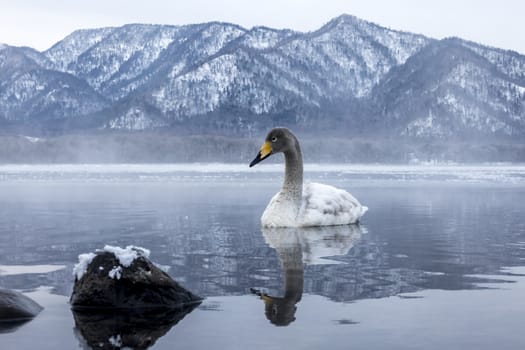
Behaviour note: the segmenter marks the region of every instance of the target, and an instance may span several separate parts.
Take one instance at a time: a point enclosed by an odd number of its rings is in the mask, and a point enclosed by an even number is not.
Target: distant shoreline
[[[255,169],[251,168],[245,163],[228,164],[224,163],[179,163],[177,164],[9,164],[0,165],[0,185],[16,182],[31,183],[78,183],[83,184],[92,183],[129,184],[138,183],[204,183],[210,184],[227,182],[241,186],[245,183],[256,182],[259,186],[265,183],[270,184],[279,183],[282,177],[283,164],[266,164]],[[474,165],[456,164],[426,165],[350,164],[305,164],[305,175],[307,180],[312,182],[329,180],[330,182],[351,181],[356,184],[401,183],[447,185],[454,184],[518,185],[522,187],[525,183],[525,164],[482,164]]]
[[[0,135],[0,164],[27,164],[50,163],[54,164],[115,163],[218,163],[242,163],[249,162],[259,149],[264,137],[242,138],[231,136],[201,135],[175,135],[167,133],[111,133],[77,134],[46,137],[36,137],[21,135]],[[300,138],[305,163],[370,164],[469,164],[492,163],[525,163],[525,143],[494,140],[465,141],[440,139],[426,140],[403,138],[388,138],[340,137],[307,135]]]

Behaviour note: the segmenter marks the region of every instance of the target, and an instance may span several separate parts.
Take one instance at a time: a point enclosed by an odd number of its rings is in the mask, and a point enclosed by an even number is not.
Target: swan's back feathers
[[[369,208],[361,205],[358,200],[345,190],[339,189],[332,186],[316,183],[308,183],[303,186],[303,197],[302,204],[297,221],[297,226],[314,226],[343,225],[356,223],[364,214]]]

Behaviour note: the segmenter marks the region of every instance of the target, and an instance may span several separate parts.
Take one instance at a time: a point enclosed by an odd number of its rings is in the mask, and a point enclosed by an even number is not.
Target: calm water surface
[[[391,349],[524,349],[523,322],[525,315],[525,167],[419,168],[373,167],[338,170],[338,166],[307,168],[306,178],[348,189],[370,209],[359,226],[302,229],[262,230],[258,220],[269,199],[280,187],[282,169],[274,166],[251,172],[243,168],[213,165],[188,167],[144,166],[0,166],[0,287],[21,290],[46,308],[36,319],[17,327],[0,326],[1,349],[38,349],[113,348],[150,345],[154,349],[188,348],[269,349],[346,349],[350,348]],[[169,268],[169,275],[206,300],[196,309],[169,322],[158,320],[134,323],[120,317],[92,321],[73,316],[67,301],[73,286],[72,269],[80,254],[108,245],[136,245],[151,249],[151,260]],[[266,293],[264,300],[253,292]]]

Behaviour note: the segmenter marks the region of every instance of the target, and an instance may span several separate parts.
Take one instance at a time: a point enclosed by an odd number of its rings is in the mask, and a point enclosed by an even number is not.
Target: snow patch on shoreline
[[[67,267],[64,265],[0,265],[0,276],[6,276],[28,274],[45,274],[61,270]]]

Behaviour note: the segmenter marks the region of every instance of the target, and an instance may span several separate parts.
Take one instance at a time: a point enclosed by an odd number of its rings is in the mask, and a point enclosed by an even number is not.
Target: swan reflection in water
[[[284,296],[280,297],[270,295],[253,288],[252,293],[256,294],[265,302],[265,315],[271,323],[277,326],[286,326],[295,320],[296,305],[302,298],[304,279],[304,265],[327,264],[338,262],[324,258],[326,257],[346,255],[361,237],[362,231],[359,225],[309,227],[303,228],[262,228],[263,235],[267,244],[277,251],[285,275],[284,288]]]

